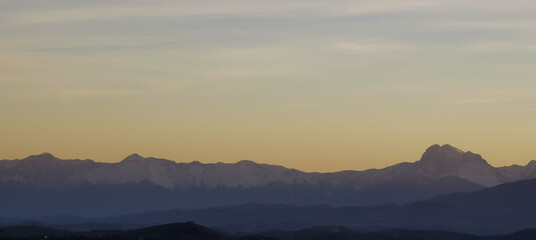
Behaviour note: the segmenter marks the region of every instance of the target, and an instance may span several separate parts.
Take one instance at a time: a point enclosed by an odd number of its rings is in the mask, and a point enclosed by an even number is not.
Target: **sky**
[[[29,155],[50,152],[61,158],[77,158],[116,163],[132,153],[184,162],[235,162],[245,159],[310,171],[327,172],[351,169],[380,168],[404,161],[416,161],[431,144],[450,144],[464,150],[479,153],[494,166],[525,164],[536,157],[536,3],[532,0],[199,0],[193,1],[173,0],[0,0],[0,159],[24,158]]]

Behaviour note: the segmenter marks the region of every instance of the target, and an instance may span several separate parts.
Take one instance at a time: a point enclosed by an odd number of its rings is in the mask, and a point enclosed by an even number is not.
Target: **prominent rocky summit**
[[[388,203],[403,203],[427,198],[453,192],[471,191],[503,183],[536,177],[536,162],[532,161],[526,166],[515,166],[496,168],[488,164],[480,155],[470,152],[465,152],[449,145],[433,145],[426,150],[419,161],[402,163],[382,169],[374,169],[363,171],[346,171],[331,173],[309,173],[274,165],[260,164],[245,160],[232,164],[224,163],[204,164],[199,162],[179,163],[164,159],[146,158],[134,153],[118,163],[103,163],[90,160],[61,160],[48,153],[31,156],[21,160],[0,160],[0,190],[4,192],[17,185],[21,195],[0,199],[0,204],[9,200],[16,205],[18,197],[31,196],[45,200],[51,197],[38,195],[54,191],[57,196],[74,201],[84,201],[79,199],[90,192],[97,202],[108,197],[119,202],[123,199],[131,199],[133,193],[152,198],[145,200],[139,210],[146,210],[169,207],[203,207],[251,202],[303,204],[362,205]],[[132,209],[138,209],[134,203]]]
[[[484,186],[491,186],[506,182],[507,181],[498,170],[489,164],[478,154],[470,152],[464,152],[456,148],[449,145],[445,145],[441,146],[437,145],[433,145],[423,154],[421,160],[416,162],[413,167],[415,173],[421,174],[421,175],[435,178],[443,176],[456,176]]]

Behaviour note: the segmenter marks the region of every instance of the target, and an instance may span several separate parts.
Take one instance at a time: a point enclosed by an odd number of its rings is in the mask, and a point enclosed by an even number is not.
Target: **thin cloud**
[[[332,44],[331,49],[338,53],[347,54],[355,54],[377,52],[390,52],[407,50],[410,48],[408,45],[397,43],[384,42],[380,41],[368,40],[362,41],[345,41],[339,42]]]
[[[5,94],[16,96],[20,96],[24,95],[29,96],[36,96],[53,97],[66,100],[71,99],[85,98],[102,97],[110,97],[139,96],[147,93],[137,90],[123,89],[106,89],[84,88],[65,88],[63,89],[27,89],[18,91],[14,91]]]
[[[441,26],[456,28],[480,29],[491,29],[489,30],[498,29],[508,29],[531,30],[536,30],[536,19],[531,19],[529,20],[521,20],[511,21],[513,20],[505,21],[478,21],[474,20],[470,21],[449,21],[438,24]]]
[[[60,23],[71,23],[79,21],[107,20],[144,17],[152,18],[198,16],[231,16],[254,17],[284,17],[289,18],[312,17],[342,17],[412,11],[419,11],[440,6],[444,1],[433,2],[421,0],[404,1],[394,0],[362,1],[314,1],[292,0],[287,1],[247,0],[228,0],[226,1],[181,1],[169,2],[165,1],[137,2],[122,1],[104,4],[100,2],[96,2],[91,5],[81,4],[77,6],[68,8],[40,9],[32,9],[8,12],[4,13],[4,25],[22,25]]]
[[[142,92],[137,90],[117,89],[85,89],[82,88],[78,89],[69,89],[59,90],[55,93],[57,94],[65,96],[82,97],[89,97],[110,96],[130,96],[141,95],[144,93]]]
[[[48,6],[41,4],[46,1],[39,1],[40,4],[34,4],[30,1],[19,1],[15,4],[5,4],[11,1],[0,1],[0,7],[6,9],[2,14],[1,25],[8,26],[33,25],[59,23],[72,23],[82,21],[97,21],[136,18],[169,18],[199,16],[208,17],[223,17],[227,16],[240,17],[273,17],[296,18],[325,17],[339,17],[360,16],[406,12],[416,13],[421,12],[435,12],[442,13],[461,10],[492,13],[497,12],[509,14],[531,10],[536,10],[532,1],[518,0],[513,0],[506,4],[502,1],[495,0],[487,1],[478,0],[472,1],[450,0],[376,0],[372,1],[338,0],[329,1],[319,0],[233,0],[165,1],[161,0],[149,1],[91,1],[91,5],[84,2],[78,3],[62,0]],[[463,27],[527,27],[534,29],[533,19],[528,21],[496,22],[474,22],[454,21],[445,23],[446,26]]]
[[[466,43],[456,47],[456,49],[464,53],[475,54],[498,53],[524,53],[528,50],[532,50],[534,46],[527,44],[518,42],[502,41],[480,41],[476,42],[472,42]]]
[[[496,102],[496,100],[494,99],[462,99],[464,100],[460,100],[453,102],[456,104],[487,104]]]

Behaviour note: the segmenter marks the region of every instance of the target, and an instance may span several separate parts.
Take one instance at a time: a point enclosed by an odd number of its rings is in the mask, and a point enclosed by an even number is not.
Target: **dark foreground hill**
[[[420,230],[398,229],[392,229],[377,231],[359,231],[353,230],[340,226],[328,226],[324,227],[317,227],[289,232],[271,232],[263,234],[281,240],[357,240],[355,239],[363,240],[534,240],[536,236],[536,229],[529,229],[513,233],[513,234],[490,236],[482,236],[435,230]]]
[[[58,238],[63,237],[71,233],[70,231],[58,229],[31,225],[33,226],[11,226],[0,228],[0,238],[4,239],[15,238],[25,239],[34,238],[39,238],[37,237],[43,238],[44,236],[51,237],[56,237]]]
[[[0,228],[0,239],[61,239],[65,240],[76,239],[127,240],[216,240],[233,240],[238,239],[251,240],[272,239],[267,237],[255,236],[232,237],[227,235],[191,222],[184,223],[174,223],[131,230],[98,230],[86,232],[73,232],[62,230],[37,226],[16,226]]]
[[[58,239],[65,240],[152,240],[353,240],[357,239],[362,240],[530,240],[536,239],[536,230],[528,229],[507,235],[491,236],[481,236],[434,230],[419,230],[393,229],[378,231],[358,231],[340,226],[331,226],[317,227],[294,231],[273,231],[261,233],[255,235],[231,236],[196,224],[192,222],[174,223],[126,231],[118,230],[103,230],[87,232],[71,232],[63,230],[33,226],[19,226],[0,228],[0,239],[4,240],[46,240]]]

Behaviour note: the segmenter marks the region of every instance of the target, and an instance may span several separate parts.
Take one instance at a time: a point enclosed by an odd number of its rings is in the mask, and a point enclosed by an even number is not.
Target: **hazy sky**
[[[0,0],[0,159],[22,158],[31,154],[50,152],[62,158],[88,158],[100,161],[117,162],[132,153],[172,159],[177,161],[230,162],[246,159],[312,171],[377,168],[403,161],[415,161],[429,145],[446,143],[481,154],[493,165],[525,164],[536,156],[536,3],[532,0],[348,0],[197,0],[193,1],[171,0]]]

